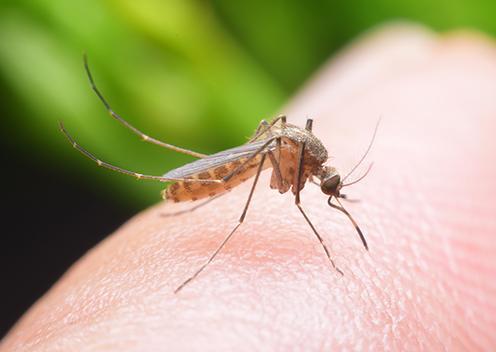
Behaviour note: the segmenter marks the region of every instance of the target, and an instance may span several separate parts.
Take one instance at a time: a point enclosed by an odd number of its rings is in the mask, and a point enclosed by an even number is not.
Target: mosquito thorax
[[[336,169],[332,167],[324,167],[320,176],[321,182],[320,186],[323,193],[329,195],[339,196],[339,193],[342,186],[341,178]]]
[[[316,164],[321,165],[328,160],[328,152],[323,144],[312,132],[294,125],[287,123],[284,128],[284,129],[280,131],[280,135],[287,138],[292,141],[298,144],[304,142],[306,150],[314,160]],[[307,162],[311,162],[309,159]]]

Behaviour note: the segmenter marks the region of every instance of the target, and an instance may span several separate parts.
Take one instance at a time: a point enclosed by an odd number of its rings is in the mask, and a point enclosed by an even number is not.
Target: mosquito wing
[[[167,172],[163,177],[172,178],[185,178],[231,162],[246,157],[248,157],[259,150],[267,140],[257,140],[257,141],[222,151],[208,156]],[[266,148],[266,150],[273,150],[276,146],[276,142],[269,144]]]

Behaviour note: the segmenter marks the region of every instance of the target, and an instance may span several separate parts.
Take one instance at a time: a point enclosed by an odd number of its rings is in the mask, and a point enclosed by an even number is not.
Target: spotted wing
[[[257,140],[257,141],[222,151],[217,153],[195,161],[178,168],[172,170],[166,173],[163,177],[170,178],[185,178],[231,162],[246,157],[248,157],[259,150],[268,140]],[[266,146],[265,150],[272,150],[276,147],[276,143],[274,142]]]

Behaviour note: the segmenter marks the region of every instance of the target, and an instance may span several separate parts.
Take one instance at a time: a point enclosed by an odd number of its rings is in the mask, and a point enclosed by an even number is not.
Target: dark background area
[[[242,143],[262,118],[268,118],[334,53],[356,36],[381,23],[400,20],[417,21],[439,31],[462,28],[474,28],[496,35],[496,4],[493,0],[419,1],[267,1],[235,2],[224,0],[206,1],[180,0],[176,1],[90,0],[60,1],[2,0],[0,5],[0,141],[2,176],[2,221],[0,263],[2,282],[0,297],[0,336],[82,255],[134,214],[160,200],[160,184],[141,182],[100,169],[72,149],[57,130],[57,121],[62,119],[70,132],[86,147],[107,161],[140,172],[160,174],[191,159],[140,142],[130,133],[109,118],[89,87],[82,66],[82,52],[87,51],[97,83],[116,110],[145,132],[171,143],[207,153]]]

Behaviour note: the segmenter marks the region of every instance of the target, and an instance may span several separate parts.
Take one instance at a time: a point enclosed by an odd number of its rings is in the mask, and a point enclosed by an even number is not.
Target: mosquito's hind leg
[[[113,165],[108,163],[101,160],[95,156],[78,144],[66,130],[61,122],[59,122],[59,127],[61,131],[66,137],[73,147],[83,154],[83,155],[92,160],[99,166],[102,167],[140,179],[154,180],[162,182],[171,182],[186,181],[190,182],[211,183],[223,183],[223,180],[209,179],[199,179],[177,178],[172,178],[160,176],[151,175],[147,175],[127,170]]]
[[[255,131],[254,136],[258,136],[258,135],[262,128],[267,128],[268,125],[269,127],[269,123],[264,119],[262,119],[257,127],[257,129]],[[251,140],[252,139],[248,140],[251,141]]]
[[[177,293],[200,274],[214,259],[220,251],[233,235],[243,222],[245,218],[255,189],[261,172],[265,161],[266,155],[264,154],[259,164],[248,198],[241,216],[240,217],[237,224],[229,234],[223,241],[206,262],[206,263],[199,268],[195,273],[181,284],[174,292]]]
[[[269,124],[265,119],[261,120],[253,136],[248,141],[248,143],[252,142],[258,138],[262,135],[267,132],[270,132],[271,128],[279,121],[283,122],[282,123],[283,128],[284,127],[286,123],[286,117],[285,115],[281,115],[272,120]]]
[[[98,97],[103,104],[110,115],[128,129],[140,137],[143,141],[157,145],[174,151],[193,156],[193,157],[202,158],[206,157],[207,155],[199,153],[186,149],[169,144],[166,143],[151,137],[145,134],[133,126],[119,115],[112,109],[107,101],[96,86],[89,68],[87,57],[85,54],[83,58],[84,62],[84,65],[87,75],[89,81],[92,89]]]
[[[295,203],[298,208],[307,222],[311,228],[316,237],[317,237],[327,256],[329,261],[335,270],[342,275],[344,275],[342,271],[336,266],[331,256],[329,251],[322,238],[306,214],[302,207],[300,203],[300,192],[301,188],[300,186],[304,163],[304,158],[305,142],[300,144],[298,151],[298,165],[295,177],[296,181],[295,185],[296,189],[295,198]],[[307,120],[307,129],[311,130],[312,119]]]

